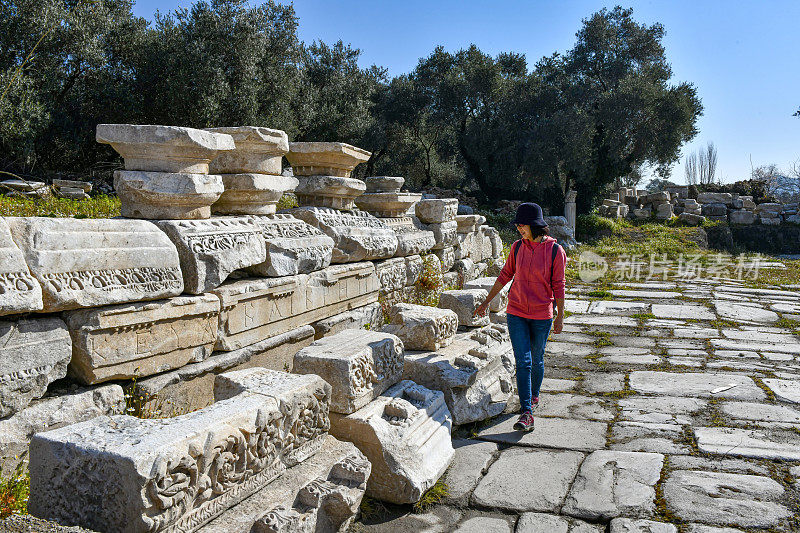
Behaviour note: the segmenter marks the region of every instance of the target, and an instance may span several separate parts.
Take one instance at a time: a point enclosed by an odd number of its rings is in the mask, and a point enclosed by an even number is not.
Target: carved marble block
[[[440,260],[442,272],[448,272],[453,267],[455,260],[455,252],[454,247],[448,247],[441,249],[433,249],[432,253]]]
[[[333,386],[331,410],[338,413],[349,414],[361,408],[401,379],[403,371],[403,360],[404,348],[401,340],[394,335],[374,331],[350,329],[316,341],[296,354],[294,360],[293,372],[303,374],[317,374]]]
[[[325,176],[315,175],[313,176],[299,176],[295,194],[299,205],[331,208],[339,210],[350,210],[354,208],[354,200],[365,192],[365,183],[355,178],[336,176]]]
[[[246,500],[221,515],[203,527],[201,533],[342,533],[347,531],[352,520],[358,512],[371,471],[371,464],[352,443],[340,441],[329,435],[317,453],[305,461],[286,470],[280,477]]]
[[[226,283],[213,291],[221,300],[220,327],[216,350],[228,351],[238,349],[324,318],[377,301],[379,286],[373,263],[366,262],[346,265],[334,265],[314,273],[266,279],[247,279]]]
[[[440,297],[439,306],[440,308],[453,310],[458,315],[459,325],[469,327],[484,326],[490,322],[488,316],[473,316],[475,309],[482,303],[483,303],[488,295],[488,291],[481,289],[465,289],[463,290],[452,290],[444,291]]]
[[[26,407],[31,401],[44,395],[50,383],[65,376],[72,353],[72,343],[64,322],[58,318],[24,318],[14,321],[0,321],[0,418],[8,416]]]
[[[176,248],[166,235],[153,223],[141,220],[103,219],[60,219],[31,217],[27,218],[6,218],[14,240],[22,252],[31,272],[41,285],[45,312],[50,312],[144,300],[152,300],[179,295],[183,290],[183,280]]]
[[[416,203],[423,197],[420,193],[400,192],[368,192],[356,198],[355,203],[359,208],[372,214],[379,217],[402,217]]]
[[[405,257],[400,257],[375,262],[376,273],[380,282],[381,292],[388,293],[404,288],[407,284],[408,275]]]
[[[489,311],[494,312],[504,312],[508,302],[508,293],[511,284],[509,282],[490,302],[489,307]],[[481,277],[465,283],[464,288],[467,289],[483,289],[488,293],[491,289],[496,281],[496,277]]]
[[[425,199],[418,202],[415,207],[417,217],[424,223],[428,224],[448,222],[455,219],[458,209],[458,199],[447,198],[445,199]]]
[[[481,215],[471,214],[473,215],[457,215],[455,219],[457,223],[458,233],[476,233],[480,230],[480,226],[486,222],[486,218]]]
[[[433,267],[440,267],[440,263],[436,260],[435,256],[426,256],[425,260],[419,255],[410,255],[412,256],[405,257],[407,278],[406,281],[406,286],[409,287],[415,285],[425,266],[425,262],[428,260]],[[431,257],[431,259],[427,259],[427,257]]]
[[[427,350],[434,351],[451,344],[458,328],[458,318],[454,311],[426,306],[401,303],[391,307],[388,314],[389,324],[383,327],[382,331],[396,335],[402,340],[406,350]]]
[[[215,217],[207,220],[161,221],[155,222],[174,243],[178,251],[184,282],[184,291],[193,294],[201,294],[219,286],[233,271],[263,263],[266,258],[266,245],[261,233],[261,227],[253,220],[247,217]]]
[[[67,312],[64,317],[73,339],[73,356],[69,374],[87,385],[115,379],[125,379],[151,375],[178,368],[192,362],[199,362],[211,355],[216,340],[220,305],[219,299],[210,293],[199,296],[183,296],[152,302],[142,302]]]
[[[408,216],[384,218],[380,220],[393,230],[398,241],[397,249],[395,253],[395,257],[404,257],[419,254],[431,250],[435,244],[435,237],[433,232],[426,230],[419,220]]]
[[[288,136],[284,131],[262,127],[246,126],[237,126],[233,127],[210,128],[205,131],[230,135],[236,144],[233,150],[220,153],[210,164],[210,172],[217,174],[226,174],[230,175],[254,173],[259,174],[269,174],[279,176],[282,171],[282,158],[288,151]]]
[[[417,503],[425,491],[436,483],[452,461],[454,454],[451,442],[451,430],[452,420],[442,393],[428,389],[409,380],[405,380],[395,385],[364,407],[349,415],[331,414],[331,434],[339,439],[353,442],[372,463],[372,471],[367,486],[367,494],[372,497],[397,504]]]
[[[28,509],[34,516],[100,531],[140,532],[193,531],[251,495],[262,490],[289,468],[319,450],[324,444],[329,427],[329,386],[317,377],[278,373],[283,384],[273,393],[249,389],[198,411],[168,419],[146,420],[123,415],[98,417],[93,420],[34,435],[30,446],[31,492]]]
[[[99,143],[111,145],[124,159],[125,170],[173,173],[208,174],[210,161],[222,151],[233,150],[235,146],[233,138],[229,135],[210,132],[191,128],[171,126],[119,124],[99,124],[96,129],[96,139]]]
[[[122,216],[129,218],[152,219],[202,219],[209,218],[211,214],[211,206],[220,196],[224,190],[222,178],[217,175],[181,173],[169,173],[123,170],[114,172],[114,187],[120,199]]]
[[[289,144],[289,151],[286,157],[292,167],[295,176],[324,176],[349,177],[353,169],[359,164],[368,160],[372,153],[345,143],[331,142],[294,142]]]
[[[293,191],[299,183],[296,177],[286,176],[249,173],[241,173],[239,174],[221,174],[224,187],[224,191],[219,198],[211,207],[212,213],[221,214],[240,215],[244,214],[263,215],[275,214],[278,202],[284,193]]]
[[[332,263],[347,263],[368,260],[386,259],[394,256],[397,249],[397,238],[394,232],[379,219],[363,211],[340,212],[330,208],[310,207],[300,207],[292,210],[291,214],[323,232],[334,240],[334,248],[332,254]]]
[[[0,316],[10,314],[41,310],[43,306],[42,297],[42,290],[38,281],[31,275],[22,253],[13,240],[8,226],[5,219],[0,217]]]
[[[486,419],[502,413],[508,400],[514,391],[515,366],[513,352],[505,325],[493,324],[477,330],[457,333],[452,343],[436,351],[410,351],[405,354],[404,377],[431,389],[443,392],[445,400],[452,415],[454,424],[459,425]]]
[[[364,178],[367,189],[367,193],[399,192],[406,181],[403,177],[385,176],[373,176]]]
[[[253,216],[252,220],[260,226],[263,238],[266,243],[266,261],[250,267],[246,270],[253,275],[275,277],[314,272],[330,266],[334,244],[334,240],[316,228],[288,214],[276,214],[265,216]]]
[[[427,228],[434,233],[435,244],[433,249],[441,249],[453,246],[456,242],[457,228],[455,221],[448,221],[446,222],[429,224]]]

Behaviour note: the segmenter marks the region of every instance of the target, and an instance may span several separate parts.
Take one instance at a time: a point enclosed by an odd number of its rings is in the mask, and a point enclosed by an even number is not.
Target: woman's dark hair
[[[544,236],[549,235],[549,230],[548,226],[540,227],[536,227],[530,226],[531,234],[532,234],[532,238],[536,238],[540,236]]]

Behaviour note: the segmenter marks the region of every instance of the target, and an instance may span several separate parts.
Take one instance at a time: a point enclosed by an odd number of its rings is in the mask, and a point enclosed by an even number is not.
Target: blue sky
[[[655,0],[623,4],[634,8],[634,19],[646,23],[662,22],[667,32],[664,43],[676,80],[695,83],[705,108],[696,139],[683,148],[686,154],[713,140],[719,152],[718,174],[725,182],[748,178],[752,165],[774,163],[783,169],[800,158],[800,117],[791,116],[800,106],[800,0],[768,1]],[[437,44],[454,51],[474,43],[489,54],[510,51],[526,54],[530,66],[543,56],[571,48],[582,19],[603,7],[613,7],[615,3],[582,0],[542,1],[538,0],[494,1],[462,0],[297,0],[293,3],[299,18],[299,33],[301,40],[333,42],[340,39],[362,49],[362,66],[374,63],[388,68],[391,76],[411,71],[420,57],[428,56]],[[192,0],[136,0],[134,13],[150,19],[157,8],[163,12],[191,5]],[[685,182],[682,165],[675,165],[672,179],[679,183]]]

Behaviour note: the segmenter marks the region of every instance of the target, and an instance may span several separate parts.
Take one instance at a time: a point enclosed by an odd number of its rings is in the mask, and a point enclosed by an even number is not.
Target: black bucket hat
[[[535,203],[522,203],[518,208],[512,224],[530,225],[532,227],[544,227],[548,226],[547,222],[544,220],[541,207]]]

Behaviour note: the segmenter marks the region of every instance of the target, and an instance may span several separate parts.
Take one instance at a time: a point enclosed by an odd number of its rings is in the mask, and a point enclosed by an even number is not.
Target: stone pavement
[[[735,533],[754,531],[800,531],[800,338],[791,329],[800,312],[800,291],[779,289],[753,289],[737,281],[704,279],[684,282],[617,283],[604,299],[588,296],[595,287],[574,287],[569,291],[564,333],[552,336],[546,354],[546,377],[533,433],[524,434],[511,430],[515,415],[506,414],[484,422],[454,428],[455,459],[443,478],[450,495],[423,514],[367,500],[365,514],[350,529],[356,532],[425,531],[550,533]]]

